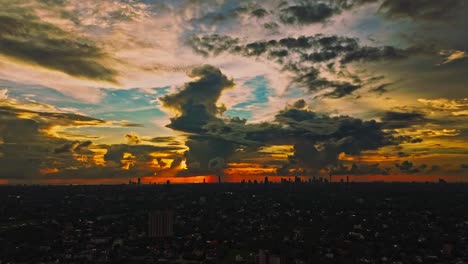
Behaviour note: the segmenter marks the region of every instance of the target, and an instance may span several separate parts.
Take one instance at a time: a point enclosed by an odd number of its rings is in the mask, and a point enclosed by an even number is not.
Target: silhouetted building
[[[255,263],[258,264],[269,264],[269,252],[267,251],[260,250],[258,254],[255,257]]]
[[[169,237],[173,236],[174,216],[174,210],[163,210],[159,211],[149,212],[148,227],[148,236],[151,238],[162,238]]]
[[[279,256],[271,255],[268,251],[260,250],[259,249],[259,253],[255,256],[255,264],[279,264],[281,263],[281,259]]]

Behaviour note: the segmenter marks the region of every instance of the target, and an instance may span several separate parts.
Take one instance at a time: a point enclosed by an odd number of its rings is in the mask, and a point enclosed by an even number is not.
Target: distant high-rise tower
[[[174,216],[174,210],[162,210],[160,211],[149,212],[148,227],[148,236],[151,238],[165,238],[173,236]]]
[[[255,263],[258,264],[269,264],[269,260],[270,256],[269,252],[267,251],[260,250],[258,254],[255,257]]]
[[[261,250],[256,254],[255,259],[255,264],[280,264],[285,262],[282,262],[280,257],[278,256],[272,255],[267,251]]]

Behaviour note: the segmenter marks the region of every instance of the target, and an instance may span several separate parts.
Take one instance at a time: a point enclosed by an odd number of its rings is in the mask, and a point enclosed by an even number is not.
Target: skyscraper
[[[279,256],[271,255],[268,251],[260,250],[259,250],[258,254],[255,255],[255,264],[281,264],[282,262],[280,257]]]
[[[173,236],[174,216],[174,210],[160,210],[158,211],[154,211],[149,213],[148,224],[148,236],[151,238],[165,238]]]

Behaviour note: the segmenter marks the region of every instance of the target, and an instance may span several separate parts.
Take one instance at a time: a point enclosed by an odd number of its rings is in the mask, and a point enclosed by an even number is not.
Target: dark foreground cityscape
[[[0,263],[232,263],[458,263],[468,263],[468,185],[439,183],[296,183],[292,182],[262,183],[237,184],[151,185],[48,186],[0,186]]]

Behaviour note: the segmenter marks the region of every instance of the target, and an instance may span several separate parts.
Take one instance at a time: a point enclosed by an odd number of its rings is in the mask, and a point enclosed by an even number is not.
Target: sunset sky
[[[349,175],[362,180],[405,180],[446,178],[453,181],[468,181],[468,15],[466,0],[280,0],[276,1],[230,0],[0,0],[0,183],[119,183],[140,177],[146,182],[161,182],[169,177],[202,181],[201,176],[222,174],[225,180],[235,181],[260,176],[299,176]]]

